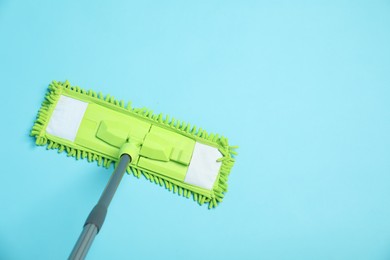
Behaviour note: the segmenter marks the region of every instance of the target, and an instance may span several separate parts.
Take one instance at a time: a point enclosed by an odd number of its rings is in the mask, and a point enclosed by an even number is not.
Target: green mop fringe
[[[234,156],[238,154],[235,150],[238,146],[229,146],[227,138],[216,134],[208,134],[205,130],[181,121],[174,118],[170,119],[169,115],[157,114],[153,114],[153,111],[146,108],[132,108],[131,101],[126,104],[122,99],[120,101],[109,95],[104,96],[101,92],[97,93],[91,90],[86,91],[77,86],[71,86],[68,81],[62,82],[53,81],[49,86],[43,102],[38,112],[37,117],[31,131],[30,135],[36,138],[36,144],[42,146],[46,145],[47,149],[57,149],[59,153],[66,152],[68,156],[78,159],[86,159],[90,162],[96,161],[99,166],[109,167],[117,162],[95,153],[74,148],[49,139],[51,138],[46,135],[46,127],[52,112],[64,88],[75,92],[81,94],[110,103],[122,108],[126,109],[131,113],[136,114],[144,118],[164,125],[183,133],[191,135],[196,139],[204,140],[216,144],[223,157],[218,160],[222,163],[219,174],[217,185],[215,184],[210,196],[206,196],[180,186],[169,181],[161,176],[157,176],[151,172],[144,171],[131,166],[127,167],[127,173],[131,174],[138,178],[142,175],[149,181],[165,188],[181,196],[188,198],[192,197],[199,205],[208,204],[209,209],[216,207],[223,199],[228,187],[227,180],[235,161]]]

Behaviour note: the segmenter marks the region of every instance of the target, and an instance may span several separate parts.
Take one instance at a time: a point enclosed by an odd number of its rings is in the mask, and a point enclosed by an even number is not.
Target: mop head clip
[[[187,198],[191,197],[201,205],[205,203],[211,208],[216,207],[222,200],[227,190],[227,179],[235,160],[235,146],[229,146],[227,138],[216,134],[209,134],[204,130],[162,114],[154,115],[153,111],[143,108],[132,108],[131,104],[120,101],[109,95],[104,96],[100,93],[71,86],[68,81],[62,83],[53,81],[50,85],[31,132],[31,136],[35,136],[37,145],[45,146],[49,149],[58,149],[59,153],[64,152],[77,159],[86,159],[90,162],[97,161],[98,165],[108,167],[113,163],[117,162],[121,154],[126,153],[130,155],[132,160],[126,172],[140,178],[142,174],[146,179]]]

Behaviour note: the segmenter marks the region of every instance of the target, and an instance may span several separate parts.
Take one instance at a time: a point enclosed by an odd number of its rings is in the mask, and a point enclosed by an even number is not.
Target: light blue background
[[[135,106],[144,106],[199,125],[211,132],[219,132],[229,137],[231,144],[240,146],[239,155],[229,181],[229,190],[223,203],[216,210],[210,210],[143,180],[126,175],[110,208],[105,225],[92,246],[88,259],[390,259],[390,1],[325,1],[314,4],[309,1],[278,1],[274,3],[255,1],[110,1],[104,3],[92,1],[22,1],[0,0],[0,49],[2,170],[0,176],[0,259],[63,259],[67,257],[79,234],[84,220],[102,191],[111,171],[83,161],[78,161],[34,145],[34,141],[28,135],[50,80],[69,80],[73,84],[133,101]]]

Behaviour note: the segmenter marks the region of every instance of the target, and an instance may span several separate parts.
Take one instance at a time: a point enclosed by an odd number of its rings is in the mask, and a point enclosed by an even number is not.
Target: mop
[[[114,164],[115,169],[107,185],[98,202],[89,215],[84,225],[83,230],[71,254],[69,259],[84,259],[95,237],[103,225],[108,207],[125,172],[138,178],[143,177],[152,182],[186,198],[191,198],[200,205],[207,204],[209,209],[216,207],[222,200],[227,190],[227,179],[235,161],[235,146],[229,146],[227,138],[216,134],[209,134],[204,130],[190,124],[162,114],[154,114],[151,110],[144,108],[133,108],[130,101],[126,105],[123,100],[117,100],[112,96],[85,90],[66,82],[53,81],[49,87],[30,134],[35,137],[37,145],[45,146],[49,149],[56,149],[59,153],[66,152],[68,156],[78,159],[86,159],[90,162],[96,161],[98,165],[108,168]]]

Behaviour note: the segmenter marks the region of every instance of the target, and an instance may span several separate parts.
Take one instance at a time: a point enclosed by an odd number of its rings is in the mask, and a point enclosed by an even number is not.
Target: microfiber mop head
[[[98,165],[102,165],[108,168],[112,163],[118,162],[118,155],[122,153],[121,149],[125,149],[133,157],[127,171],[138,178],[142,175],[150,181],[187,198],[191,197],[200,204],[208,203],[210,208],[216,207],[222,200],[227,190],[227,178],[234,163],[235,147],[229,146],[227,138],[213,134],[209,134],[204,130],[161,114],[157,115],[145,108],[132,108],[130,101],[126,106],[123,101],[119,101],[109,95],[104,96],[91,90],[87,91],[69,84],[54,81],[50,85],[30,134],[36,138],[36,145],[47,145],[47,149],[58,149],[59,153],[66,151],[68,155],[78,159],[85,158],[89,161],[97,161]]]

